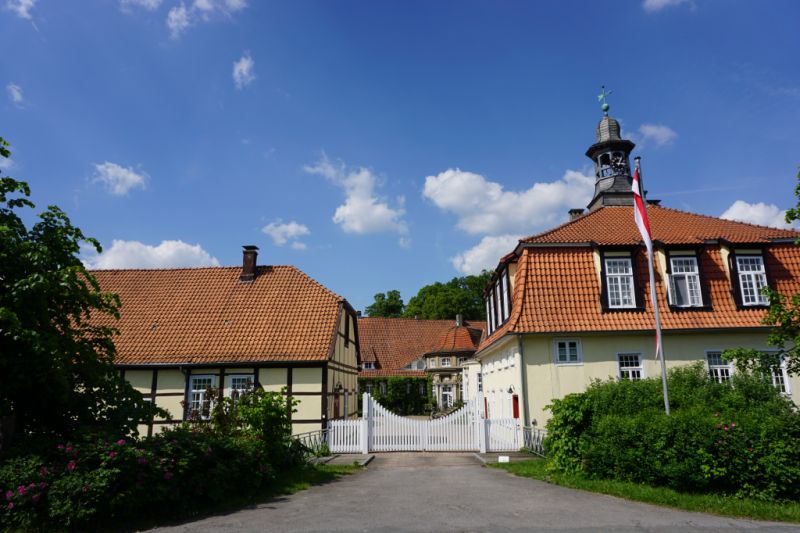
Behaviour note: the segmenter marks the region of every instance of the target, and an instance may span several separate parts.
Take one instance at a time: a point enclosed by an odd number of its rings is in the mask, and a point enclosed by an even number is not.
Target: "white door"
[[[451,385],[443,385],[442,388],[441,400],[443,409],[447,409],[453,406],[453,393]]]

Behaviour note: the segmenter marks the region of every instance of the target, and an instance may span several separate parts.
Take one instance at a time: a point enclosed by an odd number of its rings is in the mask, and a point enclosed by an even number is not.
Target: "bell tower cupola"
[[[593,160],[595,167],[595,190],[593,198],[587,207],[591,211],[603,206],[620,205],[633,205],[632,180],[629,158],[631,152],[636,145],[632,142],[621,137],[621,129],[618,121],[608,115],[609,105],[606,100],[611,91],[606,92],[604,86],[598,98],[602,103],[601,108],[604,114],[596,129],[596,142],[586,151],[586,156]]]

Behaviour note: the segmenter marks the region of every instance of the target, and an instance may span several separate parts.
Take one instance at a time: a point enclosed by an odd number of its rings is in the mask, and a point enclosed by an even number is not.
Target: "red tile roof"
[[[485,327],[485,322],[465,321],[464,327],[456,328],[454,320],[423,320],[398,318],[367,317],[359,319],[358,324],[362,361],[372,361],[378,363],[378,369],[361,371],[360,376],[376,375],[407,375],[404,367],[428,353],[437,352],[452,346],[451,352],[466,351],[467,343],[471,346],[470,352],[475,350]],[[421,376],[426,373],[419,371]]]
[[[339,309],[344,300],[293,266],[260,266],[254,282],[239,282],[240,267],[149,270],[113,270],[93,271],[103,290],[117,293],[121,300],[121,320],[109,323],[121,331],[115,339],[118,364],[187,364],[198,363],[327,360],[337,326]]]
[[[774,239],[797,238],[800,234],[796,231],[771,228],[696,214],[659,206],[649,205],[647,212],[653,239],[668,244],[691,244],[721,238],[733,243],[767,243]],[[642,239],[633,221],[633,211],[631,206],[612,206],[597,209],[553,229],[521,240],[522,243],[577,243],[592,242],[602,245],[616,245],[639,244]]]
[[[649,300],[649,279],[646,255],[643,245],[635,255],[635,268],[640,289],[636,298],[644,301],[644,310],[604,311],[601,304],[601,285],[594,261],[593,248],[589,246],[559,246],[555,243],[594,243],[600,245],[637,245],[642,241],[634,224],[631,207],[604,207],[550,231],[522,240],[521,243],[551,243],[548,247],[523,248],[518,263],[510,318],[480,344],[479,353],[507,334],[541,332],[553,333],[652,330],[654,322],[653,310]],[[773,288],[784,294],[800,293],[800,248],[792,243],[770,241],[774,239],[795,239],[800,233],[717,219],[661,207],[651,207],[648,211],[654,238],[666,244],[696,244],[717,239],[734,243],[771,243],[765,249],[765,265]],[[759,328],[766,311],[758,308],[738,308],[731,294],[731,282],[726,275],[719,244],[707,243],[699,257],[701,280],[708,290],[710,309],[669,310],[665,282],[656,267],[656,287],[663,330]]]

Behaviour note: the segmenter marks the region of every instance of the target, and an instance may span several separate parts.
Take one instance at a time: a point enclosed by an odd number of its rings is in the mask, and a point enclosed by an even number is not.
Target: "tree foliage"
[[[445,283],[438,282],[422,287],[417,294],[409,300],[405,310],[404,317],[417,317],[421,319],[452,319],[458,314],[462,314],[467,320],[486,320],[483,293],[491,276],[491,272],[485,271],[478,275],[472,275],[454,278]]]
[[[83,234],[57,206],[50,206],[38,216],[38,221],[28,228],[18,211],[33,208],[28,184],[8,177],[0,177],[0,423],[0,448],[16,432],[62,435],[69,435],[81,428],[112,431],[124,435],[133,433],[137,424],[152,418],[155,411],[119,374],[113,365],[115,350],[112,338],[115,330],[93,318],[118,317],[119,300],[116,295],[103,292],[77,256],[82,245],[102,251],[98,241]],[[8,144],[0,137],[0,156],[9,157]]]
[[[367,315],[371,317],[402,317],[405,307],[405,305],[398,290],[390,290],[385,293],[381,293],[375,294],[373,303],[365,309]]]

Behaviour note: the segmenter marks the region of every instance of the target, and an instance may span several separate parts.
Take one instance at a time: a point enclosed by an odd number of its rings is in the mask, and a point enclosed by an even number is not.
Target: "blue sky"
[[[260,246],[260,264],[294,264],[363,309],[377,292],[398,288],[407,300],[422,285],[491,266],[521,237],[565,221],[569,207],[584,207],[592,193],[591,163],[584,155],[601,115],[596,96],[602,83],[612,90],[610,114],[622,122],[624,136],[636,141],[647,189],[666,206],[767,224],[780,224],[781,212],[792,205],[800,142],[800,5],[796,1],[662,0],[603,2],[411,2],[191,0],[2,0],[0,42],[5,56],[0,66],[2,135],[12,142],[13,156],[4,173],[30,182],[37,205],[58,204],[84,232],[101,240],[106,253],[85,260],[96,267],[239,265],[242,243]]]

